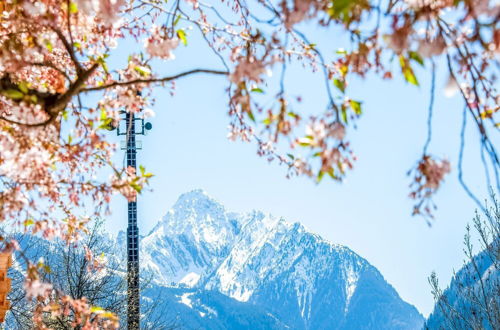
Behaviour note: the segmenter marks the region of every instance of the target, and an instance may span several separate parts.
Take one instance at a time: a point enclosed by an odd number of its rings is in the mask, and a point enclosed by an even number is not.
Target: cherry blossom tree
[[[422,66],[433,73],[428,112],[431,120],[435,92],[434,79],[437,60],[446,64],[449,77],[446,93],[459,95],[464,100],[464,123],[469,122],[477,128],[485,167],[493,169],[494,186],[499,189],[499,158],[491,137],[498,132],[499,97],[496,85],[499,68],[500,38],[500,6],[494,0],[287,0],[220,0],[207,3],[196,0],[1,0],[0,8],[0,221],[48,239],[59,237],[73,245],[87,232],[88,219],[105,215],[112,194],[118,192],[132,201],[153,176],[140,166],[140,172],[114,165],[110,160],[115,148],[106,135],[107,129],[117,125],[121,111],[143,115],[152,114],[156,87],[173,88],[176,80],[203,74],[217,76],[227,80],[229,139],[255,142],[260,156],[284,165],[288,176],[305,175],[319,182],[326,176],[341,182],[354,166],[356,159],[348,138],[364,112],[362,100],[350,98],[350,79],[374,74],[383,79],[402,77],[411,85],[420,85],[413,67]],[[413,213],[431,219],[434,206],[432,198],[451,169],[449,161],[428,152],[433,127],[429,119],[428,138],[414,168],[409,172],[412,177],[410,197],[416,201]],[[287,67],[300,64],[322,81],[325,93],[324,107],[309,115],[301,108],[300,99],[287,93]],[[162,76],[157,63],[176,61],[176,52],[193,40],[204,43],[219,64],[208,68],[196,67]],[[332,56],[326,56],[303,29],[305,25],[340,32],[347,42]],[[37,265],[29,264],[25,286],[27,293],[40,301],[54,297],[50,285],[39,281]],[[124,67],[111,67],[109,57],[121,50],[118,45],[129,40],[136,41],[136,49],[127,49],[128,61]],[[18,249],[15,241],[8,241],[4,249]],[[264,93],[266,87],[276,84],[276,93]],[[58,301],[65,305],[69,299],[59,295]],[[106,180],[101,177],[106,170],[113,174]],[[468,189],[461,178],[461,162],[458,166],[460,182]],[[83,311],[92,309],[83,302]]]

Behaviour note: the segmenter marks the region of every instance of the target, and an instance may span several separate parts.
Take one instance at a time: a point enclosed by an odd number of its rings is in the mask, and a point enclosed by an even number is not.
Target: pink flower
[[[344,125],[338,122],[336,122],[332,124],[330,128],[329,135],[338,140],[343,140],[345,136],[346,132],[345,127]]]
[[[120,17],[119,16],[121,9],[125,4],[125,0],[76,0],[78,10],[88,16],[94,16],[108,25],[112,25],[118,21]]]
[[[52,285],[48,283],[44,283],[38,280],[31,280],[27,279],[24,284],[24,290],[25,288],[27,298],[29,299],[48,296],[50,293],[52,289]]]
[[[395,53],[400,54],[409,47],[408,32],[410,32],[405,30],[407,29],[399,29],[401,30],[396,30],[393,34],[384,36],[384,39],[387,44],[387,46],[395,52]]]
[[[199,8],[199,4],[198,0],[184,0],[188,3],[192,4],[192,5],[194,9],[198,9]]]
[[[241,56],[239,61],[233,73],[230,74],[229,78],[232,82],[237,84],[242,81],[246,80],[253,81],[258,83],[262,81],[260,77],[262,74],[266,72],[266,67],[265,63],[261,60],[259,60],[252,56],[248,57]]]
[[[325,122],[321,120],[322,121],[316,122],[314,121],[307,125],[306,128],[306,133],[307,137],[311,140],[311,145],[316,146],[321,145],[324,140],[327,136],[327,127]]]
[[[30,16],[38,16],[43,15],[46,13],[47,9],[44,3],[40,1],[31,2],[26,0],[23,4],[24,11]]]
[[[284,1],[282,7],[284,14],[285,18],[284,22],[286,29],[292,29],[294,25],[302,21],[313,17],[317,11],[321,9],[322,5],[322,1],[310,0],[293,0],[293,8],[291,9],[286,6],[286,1]]]
[[[425,156],[420,164],[419,163],[418,169],[425,178],[426,180],[424,187],[432,189],[438,189],[446,174],[450,173],[451,169],[451,166],[449,161],[445,159],[441,161],[437,161],[428,156]]]
[[[426,40],[420,40],[419,44],[418,53],[424,57],[430,57],[439,55],[443,53],[447,46],[445,41],[443,37],[442,36],[438,36],[438,37],[430,41]]]
[[[98,1],[99,5],[98,16],[100,18],[104,21],[112,24],[119,20],[119,15],[120,9],[124,4],[125,6],[125,1],[123,0],[102,0]]]
[[[156,57],[163,59],[172,60],[176,58],[172,51],[179,46],[179,39],[176,37],[172,38],[168,38],[165,30],[160,28],[154,25],[151,30],[151,36],[145,40],[145,46],[146,50],[151,56]]]

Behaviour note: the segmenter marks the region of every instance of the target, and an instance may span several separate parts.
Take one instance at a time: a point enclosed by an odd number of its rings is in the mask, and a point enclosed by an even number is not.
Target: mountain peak
[[[182,204],[186,204],[186,203],[190,204],[201,201],[210,201],[218,203],[203,189],[194,189],[192,190],[184,193],[180,195],[175,205]]]
[[[403,301],[377,270],[366,261],[346,247],[333,244],[310,232],[298,223],[290,223],[281,218],[256,210],[246,213],[227,212],[223,205],[199,188],[181,195],[173,207],[166,214],[158,227],[143,239],[141,249],[144,270],[160,284],[180,288],[193,288],[217,292],[239,301],[261,306],[277,317],[293,324],[292,328],[301,329],[325,328],[325,324],[344,324],[345,328],[359,328],[363,325],[369,328],[400,329],[421,328],[422,318],[416,309]],[[388,315],[385,307],[387,304],[396,307]]]
[[[200,240],[205,242],[222,239],[221,235],[230,235],[234,230],[234,226],[231,222],[223,205],[208,195],[203,189],[196,189],[183,194],[178,199],[172,208],[167,212],[158,226],[156,226],[150,234],[156,232],[157,235],[163,235],[167,233],[172,233],[188,235],[190,237],[194,237],[196,242]]]
[[[191,210],[199,210],[206,209],[217,210],[223,211],[224,209],[223,205],[215,199],[208,194],[205,190],[201,189],[197,189],[184,193],[180,196],[174,205],[171,211],[178,212],[185,212]]]

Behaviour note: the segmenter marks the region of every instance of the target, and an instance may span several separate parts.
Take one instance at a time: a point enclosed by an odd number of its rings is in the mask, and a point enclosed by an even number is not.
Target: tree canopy
[[[202,74],[220,76],[227,80],[229,139],[255,142],[260,156],[284,165],[288,176],[305,175],[318,182],[327,177],[341,182],[355,165],[356,157],[349,142],[349,135],[364,112],[363,99],[351,99],[349,81],[355,77],[377,75],[382,79],[404,78],[410,85],[420,85],[414,66],[423,66],[435,75],[437,61],[446,65],[449,78],[445,93],[462,97],[465,110],[464,118],[477,128],[486,167],[493,169],[495,188],[499,189],[499,158],[492,138],[498,131],[499,97],[497,87],[500,47],[500,5],[493,0],[243,0],[206,2],[195,0],[1,0],[0,8],[0,221],[48,239],[59,238],[71,244],[78,242],[87,231],[89,217],[80,209],[93,210],[93,217],[103,216],[113,193],[118,192],[133,201],[153,175],[141,167],[139,172],[113,164],[111,157],[117,146],[109,142],[107,130],[117,125],[122,111],[145,117],[153,113],[156,87],[172,90],[176,80]],[[432,130],[429,124],[428,138],[411,172],[412,184],[408,195],[416,201],[413,213],[431,219],[434,206],[432,198],[452,168],[449,161],[427,152]],[[323,83],[325,94],[324,107],[315,110],[313,115],[301,108],[300,98],[287,93],[287,66],[301,64]],[[179,47],[189,47],[192,40],[204,43],[219,64],[213,67],[193,66],[185,71],[176,71],[174,64],[169,75],[163,75],[159,63],[175,63]],[[29,296],[37,299],[44,312],[62,312],[46,301],[53,287],[40,281],[39,271],[43,265],[29,263],[25,286]],[[321,46],[311,42],[305,24],[332,32],[332,38],[343,38],[345,45],[333,54],[321,52]],[[108,327],[117,326],[110,315],[65,297],[62,304],[71,304],[81,315],[102,315]],[[122,50],[116,47],[127,40],[134,40],[137,47],[119,55],[128,59],[125,67],[110,66],[109,57]],[[88,328],[102,326],[102,318],[76,317]],[[428,110],[431,119],[435,88],[433,79]],[[99,174],[109,168],[113,172],[107,180]],[[17,249],[16,241],[8,241],[5,249]],[[266,88],[273,83],[276,92],[268,93]]]

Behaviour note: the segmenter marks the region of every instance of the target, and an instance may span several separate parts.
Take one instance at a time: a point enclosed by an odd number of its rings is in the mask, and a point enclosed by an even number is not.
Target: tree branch
[[[203,73],[218,75],[227,75],[230,73],[227,71],[223,71],[207,69],[192,69],[194,70],[187,71],[171,76],[161,78],[143,79],[137,79],[128,81],[120,82],[115,82],[105,85],[94,87],[86,88],[81,90],[81,92],[90,92],[104,90],[115,87],[124,86],[129,86],[139,84],[146,84],[159,83],[171,81],[176,79],[194,74]]]
[[[69,55],[76,68],[77,74],[79,74],[84,70],[81,65],[77,58],[72,45],[70,45],[70,44],[62,32],[58,28],[54,27],[52,27],[52,29],[57,35],[63,44]]]
[[[58,95],[56,94],[47,96],[42,99],[45,103],[45,110],[49,117],[47,120],[37,123],[25,123],[19,122],[0,115],[0,119],[6,121],[10,123],[24,126],[29,127],[37,127],[44,126],[50,123],[55,120],[60,112],[63,111],[74,96],[81,92],[82,88],[87,80],[95,71],[100,64],[95,63],[87,70],[82,72],[74,82],[70,86],[67,91],[63,94]]]

